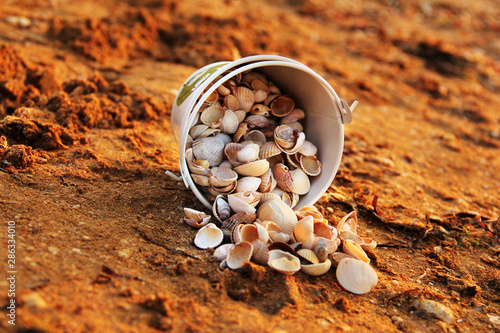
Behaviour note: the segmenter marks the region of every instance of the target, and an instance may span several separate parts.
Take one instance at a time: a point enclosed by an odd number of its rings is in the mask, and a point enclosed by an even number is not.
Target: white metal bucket
[[[174,136],[179,145],[181,176],[185,184],[207,208],[212,209],[212,205],[205,195],[200,191],[192,179],[185,158],[185,150],[189,130],[197,121],[196,115],[206,98],[221,84],[237,74],[250,70],[255,70],[265,75],[270,80],[284,93],[292,98],[297,106],[305,111],[304,132],[307,140],[315,144],[318,149],[318,158],[323,163],[321,175],[311,178],[311,187],[309,192],[301,198],[295,209],[305,206],[312,205],[325,193],[335,176],[341,160],[343,150],[344,138],[343,124],[352,122],[352,111],[356,105],[356,100],[350,108],[346,102],[340,99],[332,87],[318,74],[306,66],[292,59],[271,55],[249,56],[232,62],[220,62],[208,65],[198,70],[186,80],[176,97],[172,110],[171,119]]]

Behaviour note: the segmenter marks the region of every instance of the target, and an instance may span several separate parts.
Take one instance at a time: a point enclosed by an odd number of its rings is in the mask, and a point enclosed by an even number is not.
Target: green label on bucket
[[[202,84],[202,83],[222,66],[227,65],[224,63],[210,67],[194,76],[193,78],[188,81],[184,83],[178,95],[177,102],[177,106],[179,106],[190,96],[192,92],[196,90],[198,86]]]

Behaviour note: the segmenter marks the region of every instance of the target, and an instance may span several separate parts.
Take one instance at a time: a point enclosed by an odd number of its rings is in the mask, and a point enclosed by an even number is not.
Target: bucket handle
[[[352,113],[358,104],[358,101],[356,100],[349,106],[347,102],[341,99],[340,98],[342,109],[341,107],[341,112],[342,122],[345,124],[351,123],[352,121]]]

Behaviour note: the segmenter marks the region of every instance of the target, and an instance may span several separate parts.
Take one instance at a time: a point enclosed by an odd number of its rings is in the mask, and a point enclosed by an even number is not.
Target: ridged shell
[[[236,192],[257,191],[259,188],[262,181],[260,178],[256,177],[243,177],[238,180],[237,189],[236,187]]]
[[[294,101],[290,98],[286,96],[278,96],[270,103],[270,107],[272,114],[279,117],[283,117],[289,115],[293,110],[295,106],[295,105]]]
[[[196,138],[198,139],[207,137],[212,136],[217,136],[222,131],[218,128],[209,128],[205,130]]]
[[[212,211],[215,217],[221,222],[225,220],[231,216],[231,210],[229,205],[222,195],[218,195],[214,201],[212,209]]]
[[[189,134],[191,138],[196,139],[199,137],[202,132],[209,128],[209,126],[204,124],[199,124],[194,126],[189,130]]]
[[[378,276],[374,269],[368,264],[359,260],[348,258],[343,258],[338,265],[336,273],[337,279],[343,288],[355,294],[364,294],[370,291],[378,282]]]
[[[228,95],[224,97],[223,102],[223,106],[224,106],[230,110],[232,110],[234,111],[239,109],[239,102],[237,98],[233,95]]]
[[[227,264],[230,269],[238,269],[242,267],[245,262],[249,262],[251,259],[253,248],[252,244],[248,242],[241,242],[236,244],[235,244],[233,248],[229,251],[227,258]]]
[[[297,169],[290,171],[290,173],[292,177],[292,183],[290,189],[291,192],[296,193],[300,195],[303,195],[309,192],[310,188],[310,181],[308,176],[304,172],[302,169]]]
[[[294,153],[296,154],[286,154],[286,158],[288,163],[290,167],[296,168],[300,168],[300,154],[298,153]]]
[[[217,166],[221,163],[224,156],[224,145],[223,141],[217,138],[213,137],[208,137],[206,138],[196,139],[193,143],[193,152],[196,159],[204,159],[208,160],[211,166]]]
[[[299,271],[301,266],[299,258],[287,252],[280,250],[270,250],[269,253],[269,258],[268,265],[272,268],[284,274],[291,275]]]
[[[286,124],[293,123],[305,118],[305,114],[303,110],[298,108],[294,108],[291,113],[281,119],[280,124]]]
[[[229,110],[225,110],[224,116],[222,119],[219,127],[222,132],[228,134],[234,134],[238,128],[239,122],[237,115],[231,110],[227,109]]]
[[[342,252],[335,252],[330,255],[330,256],[332,260],[332,264],[334,267],[338,266],[338,264],[342,259],[349,258],[355,259],[355,258],[349,255]]]
[[[264,159],[260,159],[260,160],[255,161],[238,166],[234,168],[234,171],[243,176],[247,176],[258,177],[264,174],[269,168],[269,163],[268,161]]]
[[[235,191],[237,183],[237,181],[234,181],[234,182],[226,186],[222,187],[215,187],[212,185],[210,183],[207,189],[209,193],[216,197],[217,196],[222,194],[226,195],[231,193]]]
[[[263,195],[259,192],[255,191],[247,191],[243,192],[238,192],[234,194],[230,195],[233,197],[236,197],[249,204],[253,207],[257,206],[262,196]]]
[[[221,123],[225,113],[223,108],[220,106],[216,106],[214,105],[207,108],[201,113],[200,120],[201,120],[203,124],[207,125],[212,128],[217,128],[219,127]]]
[[[254,104],[249,112],[252,114],[257,115],[268,117],[271,115],[271,112],[269,107],[263,104]],[[266,95],[267,97],[267,94]]]
[[[269,260],[269,250],[268,250],[266,242],[260,241],[262,240],[257,240],[252,243],[253,247],[252,260],[259,264],[263,265],[267,265],[267,264]]]
[[[215,137],[223,141],[224,145],[226,145],[231,142],[232,142],[232,137],[225,133],[220,133],[215,136]]]
[[[192,173],[194,174],[191,174],[191,178],[192,178],[194,183],[201,186],[209,186],[209,184],[208,177],[203,175],[196,174]]]
[[[233,212],[237,213],[243,211],[251,214],[255,214],[256,210],[252,205],[235,196],[231,194],[232,195],[228,195],[228,202]]]
[[[267,231],[269,235],[270,240],[273,242],[282,242],[287,243],[290,239],[290,235],[283,232],[281,228],[274,222],[270,221],[264,221],[263,224]]]
[[[327,258],[324,262],[313,264],[302,265],[301,267],[301,271],[306,274],[312,276],[319,276],[324,274],[328,272],[331,267],[332,262],[328,259]]]
[[[239,142],[243,140],[248,133],[250,129],[249,124],[244,122],[241,122],[238,126],[238,128],[234,134],[233,137],[233,141],[235,142]]]
[[[318,160],[316,156],[309,156],[301,155],[300,158],[300,166],[301,168],[307,175],[312,176],[316,176],[320,174],[321,173],[322,163]]]
[[[315,238],[314,233],[314,219],[310,216],[306,216],[297,222],[296,226],[293,233],[296,241],[302,243],[303,248],[310,249],[313,247]]]
[[[302,248],[296,252],[298,256],[304,259],[313,264],[317,264],[320,262],[314,251],[307,249]]]
[[[294,230],[297,223],[297,218],[294,212],[290,207],[285,204],[280,200],[269,200],[261,205],[257,213],[257,217],[262,221],[266,221],[267,220],[275,222],[282,230],[285,234],[292,234]]]
[[[251,128],[261,128],[268,127],[269,125],[269,120],[265,116],[259,115],[249,115],[251,116],[247,116],[244,121],[248,123],[249,124]]]
[[[241,224],[234,228],[232,232],[232,239],[233,243],[237,243],[241,241],[246,241],[252,243],[257,240],[259,240],[265,243],[269,240],[269,236],[266,229],[261,224],[255,223],[253,224]]]
[[[259,156],[259,158],[264,159],[281,154],[282,152],[280,148],[278,146],[274,141],[269,141],[265,143],[260,147]]]
[[[244,83],[250,84],[255,80],[259,80],[266,84],[267,86],[268,82],[268,81],[265,75],[261,73],[254,71],[250,71],[242,75],[241,82],[246,82]]]
[[[270,167],[273,171],[275,167],[275,166],[280,163],[284,163],[283,154],[279,154],[281,155],[277,155],[267,158],[267,159],[270,165]]]
[[[272,171],[273,170],[269,169],[261,176],[260,177],[261,181],[261,185],[259,186],[258,191],[262,193],[269,192],[275,187],[277,183],[276,182],[273,176]]]
[[[195,163],[193,151],[193,148],[190,148],[186,150],[185,155],[186,161],[189,169],[191,173],[199,175],[207,176],[209,174],[209,170],[203,164]]]
[[[239,103],[239,107],[240,109],[248,112],[251,108],[255,101],[253,91],[245,87],[239,86],[236,90],[234,94],[237,99]]]
[[[300,154],[306,156],[313,156],[317,154],[317,148],[314,144],[307,140],[305,140],[302,145],[299,151]]]
[[[224,187],[231,184],[237,180],[238,176],[238,174],[234,171],[228,168],[220,167],[215,167],[210,170],[209,179],[209,184],[215,187]]]
[[[358,259],[367,263],[371,262],[370,261],[370,260],[365,252],[361,247],[361,246],[355,243],[354,241],[350,240],[345,240],[342,245],[342,249],[344,253],[348,254]]]
[[[216,248],[213,254],[213,256],[217,258],[220,261],[222,261],[226,259],[230,250],[234,247],[234,244],[223,244]]]
[[[247,113],[245,111],[241,110],[237,110],[235,111],[234,112],[237,117],[238,121],[238,123],[239,123],[243,122],[246,117]]]
[[[262,204],[267,201],[275,199],[280,200],[281,200],[281,197],[275,193],[265,192],[266,193],[262,193],[262,195],[261,199],[259,203]]]
[[[201,228],[198,232],[195,237],[194,242],[197,247],[201,249],[214,248],[218,246],[222,242],[223,238],[223,234],[222,230],[217,227],[214,223],[210,223],[205,226]]]

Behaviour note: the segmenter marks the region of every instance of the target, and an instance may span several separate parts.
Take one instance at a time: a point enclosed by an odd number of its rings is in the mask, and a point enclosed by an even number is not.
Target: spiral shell
[[[231,210],[229,205],[226,200],[225,200],[223,195],[218,195],[214,201],[212,208],[213,215],[221,222],[225,220],[231,216]]]

